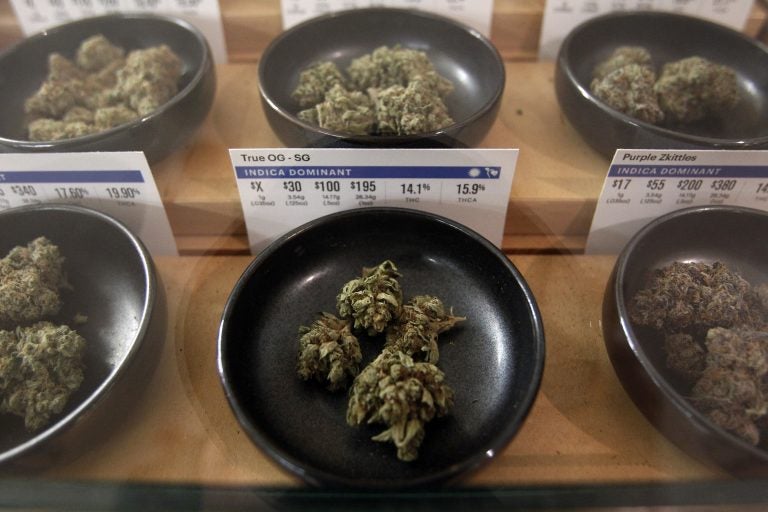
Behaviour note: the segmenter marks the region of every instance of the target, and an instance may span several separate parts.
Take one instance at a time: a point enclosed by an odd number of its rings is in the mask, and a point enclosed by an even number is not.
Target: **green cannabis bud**
[[[594,95],[613,109],[648,123],[657,124],[663,120],[664,115],[658,103],[654,87],[656,76],[653,70],[647,66],[633,63],[618,68],[608,73],[601,78],[595,78],[591,84],[591,89]]]
[[[400,275],[394,263],[388,259],[377,266],[370,268],[363,268],[362,276],[346,283],[337,297],[337,307],[341,318],[352,318],[354,329],[362,329],[372,336],[384,331],[389,323],[400,315],[403,300],[401,287],[397,279]]]
[[[365,135],[371,132],[376,122],[376,114],[369,96],[360,92],[347,90],[342,86],[337,84],[325,93],[324,100],[313,107],[299,112],[297,116],[304,121],[328,129],[356,135]]]
[[[57,53],[50,54],[48,60],[48,75],[37,91],[25,101],[25,112],[29,119],[27,128],[29,140],[42,141],[66,139],[100,132],[139,118],[154,111],[176,94],[182,71],[182,60],[165,45],[131,51],[126,57],[125,50],[112,44],[100,33],[83,41],[78,48],[73,61]]]
[[[425,425],[434,418],[446,415],[453,406],[453,391],[444,381],[444,373],[434,365],[424,362],[414,362],[412,358],[404,353],[385,349],[374,361],[364,368],[354,381],[350,394],[346,419],[349,426],[359,426],[365,424],[382,424],[387,428],[371,439],[376,441],[391,442],[396,446],[398,459],[405,461],[415,460],[425,435]]]
[[[654,89],[659,99],[659,103],[668,121],[686,123],[698,121],[712,115],[717,115],[733,108],[738,103],[740,95],[735,72],[729,67],[717,64],[698,56],[694,56],[664,65]]]
[[[439,358],[438,335],[454,327],[456,323],[466,319],[462,317],[453,316],[451,309],[446,309],[442,301],[437,297],[425,295],[415,297],[405,304],[398,319],[387,328],[385,348],[402,352],[416,359],[436,364]]]
[[[75,331],[66,326],[57,325],[44,321],[25,327],[19,327],[12,331],[0,331],[0,413],[9,413],[22,417],[26,428],[31,431],[36,431],[48,424],[53,416],[62,412],[69,398],[82,385],[84,369],[83,355],[86,344],[85,340]]]
[[[313,379],[322,383],[326,383],[329,390],[334,391],[345,388],[348,381],[354,378],[358,373],[362,356],[357,338],[352,334],[350,321],[338,318],[331,313],[323,313],[309,326],[300,326],[299,331],[299,351],[297,367],[299,376],[305,381]]]
[[[406,86],[394,85],[384,89],[370,89],[369,93],[374,102],[379,134],[405,135],[436,131],[453,123],[446,106],[440,96],[422,80],[414,80]]]
[[[326,100],[326,94],[335,86],[345,87],[345,81],[343,76],[335,63],[328,61],[322,61],[312,65],[301,72],[299,76],[299,83],[292,93],[292,98],[302,107],[310,107]]]
[[[436,95],[444,97],[453,91],[453,84],[447,79],[438,74],[425,52],[406,48],[397,45],[392,48],[385,46],[375,49],[372,53],[360,57],[353,60],[346,70],[354,87],[359,90],[367,90],[371,88],[381,89],[396,85],[405,87],[414,80],[424,82],[424,88],[433,91]]]
[[[14,247],[4,258],[0,259],[0,327],[6,328],[37,321],[46,316],[58,313],[61,306],[59,290],[67,284],[62,268],[64,260],[57,246],[44,237],[39,237],[25,246]]]
[[[676,261],[670,265],[654,271],[646,287],[637,292],[630,302],[630,318],[638,324],[665,330],[677,331],[692,327],[729,327],[746,322],[755,316],[750,307],[753,302],[749,283],[721,262],[709,264],[698,262],[687,263]]]
[[[453,91],[453,84],[446,78],[438,74],[424,52],[405,48],[381,46],[371,53],[354,59],[346,70],[347,79],[333,62],[325,61],[316,63],[300,72],[298,84],[292,93],[292,97],[302,109],[297,115],[299,119],[326,129],[354,135],[402,135],[437,131],[453,123],[443,99]]]
[[[653,65],[652,58],[648,50],[643,47],[635,46],[620,46],[614,50],[606,60],[598,64],[593,71],[593,79],[601,80],[609,74],[630,64],[634,64],[653,69]]]

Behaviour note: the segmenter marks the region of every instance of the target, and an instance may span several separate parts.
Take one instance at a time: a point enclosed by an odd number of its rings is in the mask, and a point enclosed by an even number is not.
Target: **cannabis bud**
[[[384,331],[389,323],[398,317],[402,308],[402,290],[397,279],[400,275],[393,261],[386,260],[374,268],[363,268],[362,276],[346,283],[337,297],[337,307],[341,318],[352,318],[354,329],[362,329],[372,336]]]
[[[749,283],[721,262],[715,262],[711,265],[699,262],[684,263],[676,261],[670,265],[654,271],[646,287],[636,293],[631,302],[630,309],[631,319],[638,324],[675,331],[690,327],[712,327],[716,326],[729,327],[745,321],[753,315],[750,309],[752,303]]]
[[[591,89],[595,96],[602,100],[609,106],[618,111],[646,122],[656,124],[663,120],[664,114],[659,106],[654,88],[656,76],[652,69],[644,65],[632,63],[618,68],[610,72],[601,78],[595,78],[591,85]]]
[[[48,423],[53,415],[60,413],[65,406],[71,394],[78,389],[83,380],[85,340],[75,331],[66,326],[57,325],[44,321],[25,327],[19,327],[12,331],[0,331],[0,413],[11,413],[24,418],[25,427],[31,431],[38,430]]]
[[[387,328],[385,349],[402,352],[417,359],[436,364],[439,358],[439,352],[437,343],[438,335],[452,328],[458,322],[466,319],[462,317],[453,316],[451,311],[446,309],[441,300],[433,296],[423,295],[415,297],[405,304],[398,319]]]
[[[411,461],[417,458],[419,448],[425,436],[425,424],[434,418],[444,416],[453,407],[453,391],[444,381],[444,373],[433,364],[413,361],[411,357],[401,352],[385,349],[375,360],[363,369],[353,382],[347,412],[347,423],[352,426],[367,424],[384,424],[387,428],[371,439],[382,442],[392,442],[397,448],[397,458],[404,461]]]
[[[647,49],[637,46],[620,46],[614,50],[606,60],[598,64],[593,71],[593,78],[598,80],[602,79],[611,73],[628,65],[633,64],[653,69],[653,64],[651,56]]]
[[[34,322],[46,316],[58,313],[61,306],[59,291],[66,283],[62,267],[64,259],[61,255],[57,246],[44,237],[39,237],[23,247],[19,246],[12,249],[4,258],[0,259],[0,326],[7,328],[26,323]]]
[[[322,383],[326,383],[329,390],[334,391],[346,387],[348,381],[357,375],[362,357],[358,340],[351,332],[351,324],[349,320],[340,319],[329,313],[323,313],[308,327],[303,325],[299,329],[299,351],[297,368],[299,376],[304,380],[314,379]]]
[[[81,42],[73,61],[57,53],[50,54],[48,60],[48,75],[37,91],[25,101],[25,112],[29,118],[27,129],[30,140],[45,141],[71,138],[100,132],[139,118],[152,112],[170,99],[178,90],[178,82],[182,72],[182,61],[166,44],[132,51],[126,57],[125,50],[112,44],[103,35],[97,34]]]
[[[685,123],[698,121],[712,114],[717,114],[731,109],[738,103],[740,96],[735,72],[727,66],[715,64],[701,57],[694,56],[664,65],[654,89],[658,96],[660,106],[670,121]]]
[[[347,79],[333,62],[325,61],[316,63],[300,72],[298,83],[291,96],[302,109],[296,116],[305,122],[315,124],[322,128],[354,135],[402,135],[436,131],[453,123],[443,99],[453,91],[453,84],[446,78],[438,74],[424,52],[405,48],[381,46],[371,53],[354,59],[346,69]]]

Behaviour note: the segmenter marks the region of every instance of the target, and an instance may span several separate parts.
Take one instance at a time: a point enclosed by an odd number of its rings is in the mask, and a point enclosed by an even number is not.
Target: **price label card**
[[[349,9],[382,6],[380,7],[420,9],[454,19],[471,27],[489,38],[493,9],[493,0],[427,0],[282,0],[281,4],[282,10],[283,27],[286,29],[306,20],[326,13]]]
[[[635,233],[653,219],[664,214],[687,207],[713,205],[733,205],[768,210],[768,151],[744,151],[618,150],[615,154],[597,204],[586,247],[586,253],[618,253]]]
[[[97,210],[116,218],[141,239],[153,255],[179,255],[167,216],[144,154],[140,152],[100,152],[96,153],[48,153],[26,154],[0,154],[0,210],[38,203],[65,203],[79,205]]]
[[[652,10],[667,11],[701,17],[740,30],[744,28],[753,4],[753,0],[546,0],[539,46],[539,57],[543,59],[551,59],[556,57],[563,39],[576,26],[594,17],[614,11]]]
[[[251,251],[257,253],[282,234],[315,218],[348,209],[378,206],[397,206],[431,212],[450,218],[475,230],[497,246],[501,245],[510,191],[518,153],[517,149],[414,149],[405,151],[396,149],[230,149],[230,155],[245,217]]]
[[[67,22],[79,19],[114,13],[131,12],[142,12],[175,16],[185,20],[198,28],[206,37],[216,62],[223,63],[227,61],[227,53],[218,0],[11,0],[11,4],[24,34],[30,35]],[[108,39],[110,34],[104,34]]]

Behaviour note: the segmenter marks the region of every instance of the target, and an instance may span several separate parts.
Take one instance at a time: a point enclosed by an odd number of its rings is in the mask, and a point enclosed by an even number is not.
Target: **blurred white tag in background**
[[[348,9],[372,7],[407,8],[423,10],[453,19],[471,27],[478,31],[486,37],[490,37],[491,23],[493,11],[493,0],[346,0],[281,0],[283,26],[284,30],[308,19],[324,14]]]
[[[93,152],[89,153],[64,153],[0,154],[0,210],[38,203],[59,203],[72,204],[94,209],[114,217],[140,238],[152,255],[178,255],[177,248],[161,198],[143,152]]]
[[[65,23],[79,19],[114,13],[139,12],[153,14],[174,16],[183,19],[198,28],[206,38],[211,49],[214,59],[218,63],[227,63],[227,54],[218,0],[44,0],[11,0],[11,4],[24,34],[28,36]],[[104,34],[108,39],[110,34]]]
[[[617,150],[610,167],[596,208],[586,246],[585,253],[618,253],[637,231],[657,217],[683,208],[714,205],[729,205],[746,207],[768,211],[768,151],[726,150]]]
[[[566,35],[578,25],[594,17],[616,11],[631,11],[636,10],[651,11],[655,10],[674,12],[704,18],[730,27],[740,31],[744,28],[753,4],[753,0],[546,0],[539,46],[539,59],[552,59],[556,57],[561,44]],[[681,33],[680,38],[686,37]],[[718,44],[714,40],[711,44]]]

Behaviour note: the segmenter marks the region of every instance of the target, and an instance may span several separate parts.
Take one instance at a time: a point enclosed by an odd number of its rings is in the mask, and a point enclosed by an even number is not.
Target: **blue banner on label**
[[[137,170],[67,170],[46,171],[27,170],[23,171],[4,171],[0,172],[0,182],[5,183],[117,183],[121,182],[126,183],[144,183],[144,178],[141,171]]]
[[[341,178],[362,179],[367,178],[394,179],[499,179],[501,175],[501,167],[459,166],[304,166],[236,166],[237,179],[272,178]]]

